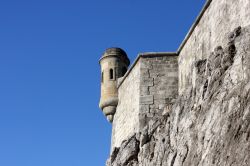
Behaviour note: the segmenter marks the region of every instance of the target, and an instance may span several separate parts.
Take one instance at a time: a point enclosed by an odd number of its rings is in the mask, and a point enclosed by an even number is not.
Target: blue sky
[[[206,0],[69,0],[0,0],[0,166],[103,166],[109,154],[111,135],[111,126],[102,114],[98,107],[100,92],[100,76],[98,60],[106,48],[116,46],[123,48],[127,53],[132,62],[139,52],[166,51],[176,51]]]

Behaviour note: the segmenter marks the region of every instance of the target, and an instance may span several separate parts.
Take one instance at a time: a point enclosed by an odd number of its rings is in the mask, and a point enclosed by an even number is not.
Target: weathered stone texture
[[[139,116],[139,92],[140,76],[139,78],[140,72],[140,64],[137,64],[130,73],[119,88],[118,91],[118,97],[119,99],[117,109],[114,117],[112,131],[112,145],[111,150],[115,147],[119,147],[122,141],[130,137],[135,133],[138,131],[139,121],[138,114]]]
[[[250,166],[250,24],[250,0],[207,0],[207,5],[211,2],[195,28],[179,51],[178,62],[176,56],[142,56],[119,89],[119,101],[117,118],[113,128],[113,140],[119,140],[112,152],[111,156],[107,162],[107,166],[188,166],[192,165],[207,166],[215,165]]]
[[[228,33],[232,31],[235,27],[240,26],[244,27],[250,24],[250,0],[213,0],[203,16],[188,40],[179,54],[179,91],[180,95],[190,84],[194,82],[195,76],[195,72],[192,70],[192,66],[196,60],[203,59],[207,58],[211,50],[213,50],[216,46],[220,45],[225,37],[229,35]]]
[[[167,55],[163,56],[153,55],[149,57],[141,57],[135,65],[127,77],[118,89],[118,95],[119,100],[115,116],[114,117],[112,133],[112,145],[111,149],[114,149],[115,147],[119,147],[123,140],[128,138],[145,127],[147,121],[152,118],[160,116],[163,111],[164,106],[173,102],[176,98],[178,94],[178,78],[177,57],[174,53],[173,55]]]
[[[250,26],[243,28],[236,28],[230,35],[228,40],[225,39],[221,45],[217,47],[203,60],[198,60],[192,65],[192,69],[195,74],[194,81],[195,86],[189,84],[173,105],[166,105],[162,115],[148,121],[145,128],[138,133],[122,143],[121,147],[114,151],[107,163],[107,166],[184,166],[196,165],[201,166],[215,166],[219,165],[224,166],[250,166],[250,64]],[[127,154],[127,157],[119,157],[123,154]],[[148,107],[144,107],[146,112]]]
[[[178,62],[176,54],[160,56],[156,54],[149,57],[141,57],[140,62],[141,66],[140,73],[147,73],[140,76],[140,105],[144,105],[144,107],[139,107],[144,109],[146,105],[148,107],[146,112],[145,109],[139,111],[139,115],[140,123],[139,129],[142,130],[151,118],[157,118],[157,116],[161,116],[163,109],[166,104],[171,104],[177,98],[178,92]]]

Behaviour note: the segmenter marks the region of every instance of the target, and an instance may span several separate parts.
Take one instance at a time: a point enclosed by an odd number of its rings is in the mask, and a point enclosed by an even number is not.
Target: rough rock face
[[[209,166],[214,165],[221,165],[250,166],[250,26],[245,28],[237,27],[229,36],[221,46],[219,46],[205,59],[197,61],[193,65],[194,74],[196,78],[183,95],[176,100],[175,104],[166,106],[162,116],[156,120],[151,120],[141,133],[137,133],[129,139],[124,141],[120,148],[115,148],[107,162],[107,166],[154,166],[205,165]]]

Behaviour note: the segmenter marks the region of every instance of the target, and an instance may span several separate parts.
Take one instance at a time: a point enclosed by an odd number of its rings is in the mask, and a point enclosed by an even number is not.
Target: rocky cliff
[[[205,165],[209,166],[214,165],[225,165],[250,166],[250,26],[247,27],[238,27],[225,38],[224,43],[212,50],[210,55],[206,55],[207,59],[197,60],[192,66],[192,68],[195,80],[192,85],[185,89],[185,93],[177,99],[173,105],[166,105],[161,117],[152,119],[141,133],[136,133],[130,138],[124,141],[119,148],[115,148],[107,162],[107,166],[154,166]]]

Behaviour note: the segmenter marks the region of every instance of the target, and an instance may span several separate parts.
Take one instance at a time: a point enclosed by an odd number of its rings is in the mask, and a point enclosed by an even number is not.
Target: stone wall
[[[138,131],[139,121],[138,117],[139,111],[139,88],[140,76],[139,78],[140,72],[140,65],[139,63],[134,66],[134,67],[126,78],[123,82],[119,87],[118,92],[118,97],[119,99],[117,109],[114,117],[112,131],[112,139],[111,150],[115,147],[119,147],[119,146],[124,139],[126,139],[131,136],[136,132]]]
[[[249,154],[250,148],[250,55],[250,0],[207,0],[206,5],[185,39],[176,54],[162,53],[149,53],[140,55],[125,76],[119,88],[119,92],[129,93],[123,94],[137,99],[131,100],[118,109],[120,112],[127,111],[126,114],[119,114],[119,118],[128,117],[136,121],[131,124],[127,124],[128,128],[122,124],[124,128],[118,128],[116,123],[115,127],[120,130],[119,133],[125,130],[124,134],[120,134],[118,148],[113,151],[107,163],[107,166],[115,166],[120,165],[129,166],[144,166],[167,165],[171,166],[186,165],[204,165],[208,166],[213,165],[235,165],[249,166],[250,160]],[[139,82],[131,82],[129,86],[128,81],[135,70],[138,74]],[[135,85],[138,87],[137,91],[132,92],[125,89]],[[138,110],[135,115],[130,109],[135,103]],[[128,100],[120,94],[119,94],[119,100]],[[126,137],[128,132],[129,128],[131,137]],[[135,127],[137,130],[130,130]],[[138,126],[131,127],[133,124]],[[176,100],[178,94],[179,89],[179,95]]]
[[[107,162],[107,166],[199,166],[250,166],[250,66],[250,26],[235,29],[231,34],[229,38],[225,38],[222,45],[226,45],[226,47],[219,46],[210,52],[207,59],[197,61],[193,67],[196,73],[195,88],[191,84],[185,90],[186,92],[179,96],[173,105],[163,112],[163,115],[156,119],[148,121],[149,129],[130,137],[121,144],[120,148],[113,152]]]
[[[118,81],[118,96],[119,100],[116,112],[114,118],[112,132],[112,140],[111,151],[116,147],[120,147],[120,144],[125,140],[144,129],[147,125],[148,121],[162,115],[163,110],[165,106],[172,103],[176,98],[178,94],[178,66],[177,55],[174,53],[148,53],[139,55],[137,59],[126,75],[122,79]]]
[[[141,65],[140,71],[141,75],[140,76],[140,109],[139,114],[140,122],[139,127],[142,131],[144,127],[147,127],[147,125],[151,119],[155,119],[159,116],[162,116],[162,113],[165,106],[170,104],[174,102],[178,95],[178,66],[177,55],[174,53],[156,54],[158,53],[152,54],[144,54],[140,60],[140,67]]]
[[[206,4],[209,4],[201,18],[198,17],[197,22],[193,25],[194,30],[191,29],[190,33],[186,36],[191,36],[185,42],[185,39],[179,50],[179,95],[192,83],[194,88],[195,79],[195,73],[192,69],[192,66],[196,60],[203,59],[207,58],[211,50],[215,49],[215,47],[222,44],[223,39],[228,36],[228,33],[232,31],[239,26],[244,27],[250,24],[250,0],[208,0]]]
[[[151,120],[157,119],[167,107],[173,103],[178,94],[180,95],[191,85],[195,87],[197,77],[194,68],[196,60],[207,59],[211,51],[223,43],[223,39],[228,36],[231,31],[237,27],[240,26],[244,27],[250,23],[250,0],[207,0],[206,5],[177,52],[178,53],[147,53],[139,55],[128,71],[118,85],[119,101],[114,119],[112,133],[112,148],[120,146],[121,142],[137,132],[150,129],[146,128]],[[177,54],[179,55],[177,63]]]

